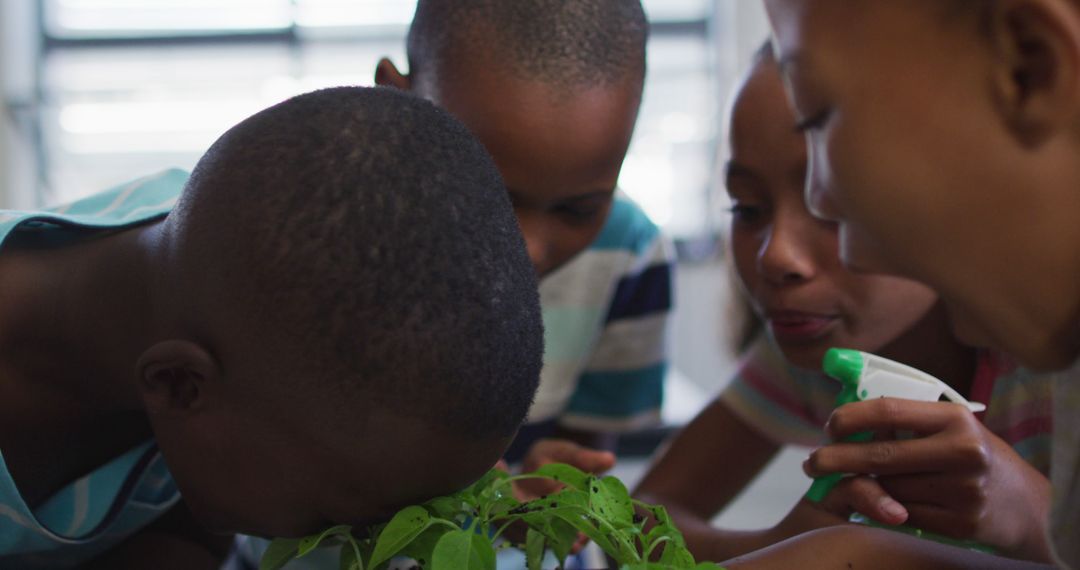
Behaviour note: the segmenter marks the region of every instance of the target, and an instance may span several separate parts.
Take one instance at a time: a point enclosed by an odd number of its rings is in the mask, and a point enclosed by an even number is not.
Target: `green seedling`
[[[319,547],[340,548],[340,570],[383,570],[394,557],[408,557],[424,570],[496,570],[496,550],[515,547],[525,552],[528,570],[540,570],[545,551],[552,551],[562,568],[582,533],[594,542],[623,570],[723,570],[720,566],[709,562],[697,563],[687,549],[685,541],[663,507],[647,505],[631,498],[625,486],[616,477],[591,475],[565,464],[548,464],[532,473],[513,476],[496,469],[462,491],[399,510],[387,523],[362,530],[342,524],[303,539],[275,539],[260,561],[260,570],[276,570]],[[526,479],[548,479],[564,485],[557,493],[523,503],[514,497],[512,483]],[[515,544],[503,535],[512,526],[525,529],[523,544]],[[651,513],[654,525],[649,528],[643,512]]]

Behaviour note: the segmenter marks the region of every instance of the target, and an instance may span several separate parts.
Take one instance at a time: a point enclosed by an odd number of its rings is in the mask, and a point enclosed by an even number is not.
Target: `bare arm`
[[[213,535],[204,529],[194,520],[185,504],[180,502],[161,518],[85,566],[90,570],[131,570],[151,568],[162,570],[217,570],[225,559],[232,542],[232,536]]]
[[[767,546],[797,533],[843,521],[813,509],[796,508],[783,523],[772,529],[756,531],[734,531],[715,528],[709,523],[715,514],[729,504],[778,452],[779,446],[756,431],[738,417],[721,400],[716,400],[695,418],[671,443],[654,464],[636,490],[635,495],[646,502],[664,505],[684,534],[691,552],[699,559],[720,560]]]
[[[731,570],[787,570],[795,568],[802,570],[909,570],[932,568],[936,570],[967,569],[979,570],[1016,569],[1052,569],[1052,566],[993,556],[948,546],[890,531],[853,525],[846,525],[812,531],[784,541],[766,549],[758,551],[724,562],[723,566]]]

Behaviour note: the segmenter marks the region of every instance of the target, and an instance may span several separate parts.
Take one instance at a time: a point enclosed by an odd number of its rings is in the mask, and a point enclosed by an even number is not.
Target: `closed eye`
[[[728,209],[731,214],[732,214],[734,221],[741,223],[753,223],[761,219],[763,212],[762,207],[740,204],[736,204]]]
[[[795,128],[796,131],[802,133],[819,129],[827,123],[831,116],[832,112],[831,108],[824,108],[824,109],[796,123]]]

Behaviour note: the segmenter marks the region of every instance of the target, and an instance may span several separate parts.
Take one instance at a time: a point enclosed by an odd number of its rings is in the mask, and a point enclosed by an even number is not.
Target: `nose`
[[[806,206],[813,216],[828,221],[839,221],[839,216],[829,189],[829,170],[826,164],[822,163],[824,153],[815,150],[812,141],[808,141],[808,170],[806,178],[805,195]]]
[[[787,286],[806,282],[814,276],[816,268],[812,253],[809,248],[810,238],[798,222],[789,222],[785,223],[774,223],[759,250],[757,260],[759,274],[763,277],[766,282],[774,286]]]

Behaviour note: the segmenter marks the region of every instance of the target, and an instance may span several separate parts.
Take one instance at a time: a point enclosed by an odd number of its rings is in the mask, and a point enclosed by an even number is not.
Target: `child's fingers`
[[[830,437],[836,440],[865,431],[882,432],[909,431],[918,434],[929,434],[939,432],[958,422],[977,422],[972,413],[963,406],[946,402],[923,402],[894,398],[881,398],[872,400],[847,404],[836,409],[832,414],[826,426],[826,430]]]
[[[552,494],[560,490],[562,485],[554,481],[543,479],[526,479],[514,482],[514,487],[516,494],[516,498],[521,501],[527,501],[532,500]]]
[[[921,530],[935,533],[959,539],[969,539],[978,538],[977,534],[980,529],[980,518],[971,514],[928,504],[908,504],[907,507],[910,514],[907,521],[908,525]]]
[[[882,524],[895,525],[904,523],[908,518],[909,513],[905,507],[891,496],[874,478],[862,476],[846,477],[833,488],[819,506],[838,516],[846,518],[851,512],[858,512]]]
[[[549,463],[564,463],[572,465],[584,471],[595,473],[602,473],[612,468],[615,463],[615,455],[609,452],[590,449],[567,440],[548,439],[539,441],[530,450],[524,462],[526,470],[532,470]]]
[[[592,450],[567,440],[553,439],[545,439],[537,442],[532,446],[523,462],[523,471],[529,472],[551,463],[565,463],[587,472],[601,473],[610,469],[615,463],[615,456],[608,452]],[[515,483],[515,492],[520,500],[530,500],[551,494],[558,491],[563,485],[553,481],[544,479],[526,479]]]
[[[878,482],[891,496],[905,504],[919,504],[952,509],[963,508],[985,502],[986,492],[980,478],[962,474],[930,473],[879,477]]]
[[[596,474],[604,473],[612,468],[616,462],[616,458],[614,454],[610,452],[593,450],[582,448],[575,457],[573,465],[584,471]]]
[[[881,475],[891,475],[925,473],[935,473],[952,470],[965,470],[985,463],[990,452],[977,440],[952,440],[941,438],[920,438],[909,440],[875,441],[863,443],[836,443],[814,450],[804,464],[804,470],[809,477],[817,477],[832,473],[859,473]]]

